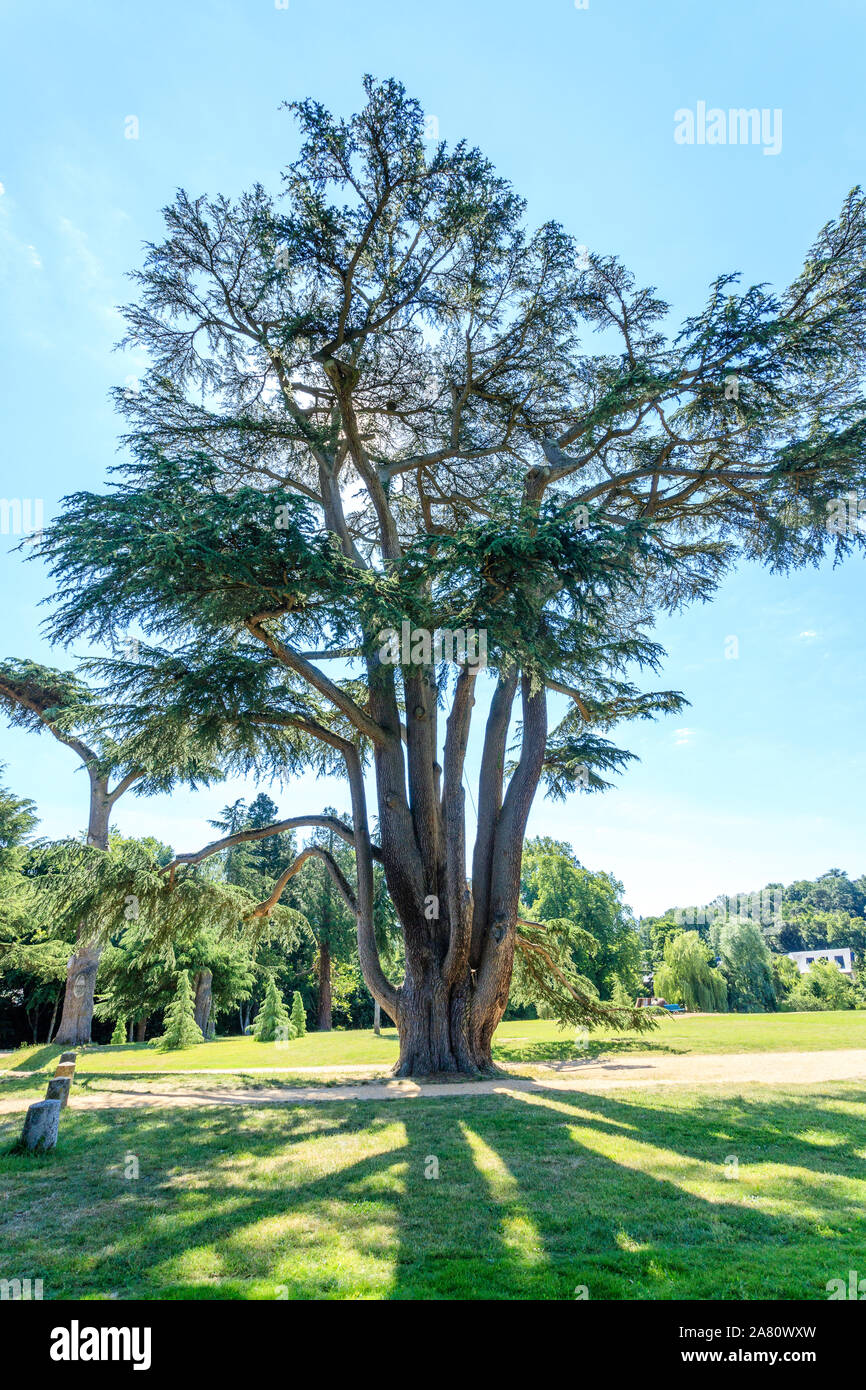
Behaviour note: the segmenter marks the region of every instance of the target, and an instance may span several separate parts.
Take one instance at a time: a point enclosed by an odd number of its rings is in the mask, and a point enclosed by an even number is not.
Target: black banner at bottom
[[[22,1300],[0,1301],[0,1352],[6,1385],[13,1383],[19,1358],[30,1374],[51,1385],[99,1379],[101,1372],[123,1376],[202,1375],[258,1377],[266,1367],[289,1374],[298,1370],[305,1352],[318,1361],[320,1372],[347,1374],[346,1356],[361,1355],[356,1371],[367,1376],[374,1368],[371,1335],[387,1338],[380,1345],[389,1349],[379,1373],[389,1379],[393,1352],[404,1335],[412,1338],[419,1378],[430,1384],[438,1375],[466,1374],[476,1357],[486,1374],[515,1376],[515,1351],[545,1362],[557,1355],[584,1367],[588,1352],[600,1356],[609,1371],[639,1377],[660,1374],[700,1381],[708,1373],[760,1369],[769,1379],[795,1368],[825,1376],[850,1367],[851,1345],[859,1345],[862,1321],[857,1299],[822,1302],[622,1302],[516,1303],[304,1302],[46,1302]],[[446,1368],[449,1345],[455,1362]]]

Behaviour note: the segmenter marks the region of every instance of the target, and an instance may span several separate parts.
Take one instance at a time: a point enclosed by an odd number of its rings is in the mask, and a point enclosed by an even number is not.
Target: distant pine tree
[[[181,970],[178,975],[177,991],[173,1000],[166,1010],[164,1018],[164,1033],[153,1042],[161,1050],[172,1050],[185,1048],[204,1041],[203,1035],[194,1017],[195,1001],[187,970]]]
[[[294,991],[291,1014],[292,1037],[300,1037],[305,1035],[307,1030],[306,1025],[306,1017],[304,1005],[302,997],[299,991]]]
[[[117,1019],[110,1041],[111,1045],[121,1045],[126,1043],[127,1039],[127,1023],[125,1017],[121,1016]]]
[[[266,987],[265,996],[254,1025],[254,1035],[258,1041],[265,1042],[288,1040],[295,1036],[292,1026],[292,1020],[272,975]]]

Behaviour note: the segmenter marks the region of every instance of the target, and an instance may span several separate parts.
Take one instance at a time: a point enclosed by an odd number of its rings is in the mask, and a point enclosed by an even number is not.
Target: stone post
[[[59,1100],[61,1104],[61,1109],[66,1108],[68,1103],[71,1085],[71,1078],[65,1077],[56,1077],[49,1080],[46,1092],[46,1100]]]
[[[30,1105],[26,1115],[21,1137],[19,1147],[30,1152],[38,1152],[50,1150],[56,1145],[58,1135],[61,1104],[59,1099],[47,1099]]]

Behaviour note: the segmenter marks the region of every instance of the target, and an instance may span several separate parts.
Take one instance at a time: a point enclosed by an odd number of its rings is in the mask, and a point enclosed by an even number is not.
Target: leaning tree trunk
[[[331,956],[329,946],[322,941],[319,946],[318,961],[318,1031],[332,1031],[332,993],[331,970]]]
[[[206,1038],[208,1025],[212,1004],[212,987],[213,975],[210,969],[204,968],[196,973],[194,981],[195,1000],[194,1009],[194,1019]]]
[[[102,947],[92,939],[86,923],[79,925],[76,953],[69,960],[61,1021],[54,1042],[68,1046],[84,1045],[91,1041],[91,1035],[96,978]],[[108,828],[112,801],[107,792],[107,780],[91,772],[91,791],[89,824],[87,845],[103,850],[108,849]]]

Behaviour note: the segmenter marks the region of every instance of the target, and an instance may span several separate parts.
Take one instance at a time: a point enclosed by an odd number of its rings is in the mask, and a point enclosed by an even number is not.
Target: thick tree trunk
[[[415,908],[407,912],[392,888],[392,896],[403,926],[406,949],[406,974],[395,1005],[401,1055],[394,1073],[399,1076],[422,1076],[440,1073],[484,1074],[493,1070],[492,1039],[507,1005],[514,958],[523,841],[529,812],[541,773],[546,742],[546,707],[543,689],[534,689],[527,675],[521,677],[523,728],[520,759],[503,796],[503,759],[510,709],[517,681],[512,672],[501,675],[486,732],[481,784],[484,792],[478,807],[479,833],[471,889],[467,883],[462,779],[473,695],[473,677],[465,669],[459,676],[447,729],[443,760],[442,834],[436,844],[436,863],[425,869],[428,884],[436,886],[432,916]],[[407,855],[386,814],[381,818],[383,861],[390,888],[392,859]]]
[[[331,1031],[332,1025],[332,996],[331,973],[331,955],[327,943],[320,943],[318,959],[318,1031]]]
[[[82,923],[78,932],[77,951],[69,960],[61,1021],[54,1041],[59,1044],[76,1046],[90,1043],[96,978],[102,947],[90,939],[86,923]],[[108,829],[112,802],[107,790],[107,782],[91,772],[91,792],[89,824],[87,842],[93,847],[104,850],[108,848]]]
[[[148,1019],[145,1017],[137,1020],[135,1027],[135,1042],[145,1042]]]
[[[207,1030],[212,1004],[212,987],[213,975],[210,969],[204,968],[196,973],[194,981],[195,998],[194,1013],[195,1021],[206,1038]]]
[[[418,981],[407,978],[401,991],[397,1023],[400,1046],[400,1055],[394,1074],[398,1076],[424,1076],[455,1073],[475,1076],[492,1070],[489,1042],[482,1042],[473,1027],[472,994],[469,973],[450,988],[443,980],[441,970],[430,970],[424,979]]]
[[[69,961],[61,1022],[54,1040],[57,1044],[76,1046],[90,1043],[96,979],[101,948],[92,943],[79,944],[77,952]]]

